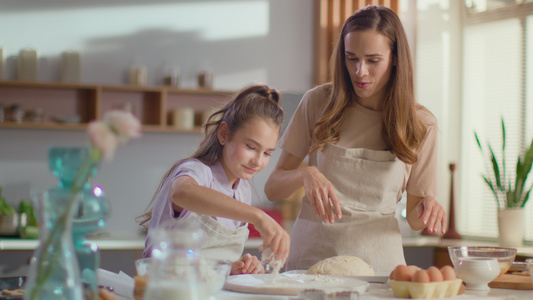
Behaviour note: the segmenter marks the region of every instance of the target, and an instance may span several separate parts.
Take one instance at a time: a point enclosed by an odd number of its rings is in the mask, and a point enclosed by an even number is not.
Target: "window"
[[[514,172],[518,155],[523,152],[524,147],[530,143],[533,137],[533,22],[533,4],[518,4],[512,1],[465,1],[467,10],[462,29],[462,97],[461,154],[460,189],[457,226],[461,234],[494,238],[498,236],[496,199],[481,178],[481,174],[488,174],[484,166],[488,156],[482,156],[474,138],[474,131],[477,132],[484,147],[488,141],[499,158],[502,153],[502,138],[500,118],[504,118],[506,129],[506,160],[507,172],[514,180]],[[533,197],[526,206],[526,240],[533,241]],[[472,13],[472,9],[468,5],[474,2],[487,4],[477,13]],[[533,178],[528,178],[531,183]]]
[[[489,141],[497,156],[501,156],[501,117],[505,120],[507,137],[506,158],[508,174],[514,173],[518,154],[533,137],[533,0],[417,0],[416,71],[416,86],[417,100],[431,110],[437,117],[439,124],[439,202],[447,207],[450,187],[448,164],[452,162],[458,163],[455,176],[455,216],[456,228],[461,235],[488,238],[498,237],[496,200],[480,176],[485,172],[484,162],[474,137],[474,132],[478,133],[483,144]],[[533,243],[533,196],[526,206],[526,240]],[[533,182],[533,174],[530,174],[529,182]]]

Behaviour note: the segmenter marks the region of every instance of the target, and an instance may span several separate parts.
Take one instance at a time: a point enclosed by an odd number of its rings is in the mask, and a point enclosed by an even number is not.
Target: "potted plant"
[[[530,145],[517,159],[514,181],[512,177],[507,174],[505,157],[506,137],[505,125],[503,117],[501,121],[502,131],[502,153],[501,160],[498,159],[489,143],[487,145],[490,155],[488,155],[489,159],[484,161],[487,174],[482,176],[485,182],[489,187],[496,198],[498,209],[499,241],[502,246],[521,246],[523,241],[524,225],[524,213],[523,208],[529,199],[533,184],[526,184],[530,172],[532,168],[533,156],[533,139]],[[474,133],[478,147],[484,157],[485,154],[477,133]]]

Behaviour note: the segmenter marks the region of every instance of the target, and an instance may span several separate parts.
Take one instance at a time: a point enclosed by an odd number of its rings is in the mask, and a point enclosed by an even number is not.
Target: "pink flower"
[[[118,137],[119,141],[123,144],[127,142],[132,138],[136,138],[141,136],[140,132],[141,128],[141,125],[138,119],[134,117],[131,113],[123,111],[115,110],[107,112],[104,116],[103,121],[108,124],[111,129]]]
[[[103,121],[94,121],[89,124],[87,130],[89,137],[94,148],[98,149],[107,160],[113,159],[114,152],[120,143],[124,144],[132,138],[136,138],[141,136],[140,132],[141,124],[131,113],[123,111],[109,111],[104,116]]]
[[[92,144],[95,148],[99,149],[106,160],[111,160],[117,147],[119,143],[117,136],[115,134],[106,123],[102,122],[95,122],[97,121],[89,123],[87,130],[90,140]]]

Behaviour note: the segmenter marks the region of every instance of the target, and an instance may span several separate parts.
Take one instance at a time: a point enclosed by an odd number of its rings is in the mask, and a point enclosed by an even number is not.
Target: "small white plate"
[[[354,278],[371,283],[386,283],[389,279],[389,274],[385,272],[375,272],[375,276],[344,276]],[[282,274],[306,274],[307,270],[292,270],[290,271],[285,272]]]

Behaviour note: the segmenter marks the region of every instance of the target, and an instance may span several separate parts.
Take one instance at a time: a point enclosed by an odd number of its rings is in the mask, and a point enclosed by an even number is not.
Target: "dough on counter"
[[[335,256],[320,261],[316,263],[308,269],[307,274],[337,275],[354,276],[374,276],[375,274],[373,268],[368,264],[358,257],[352,256]]]

